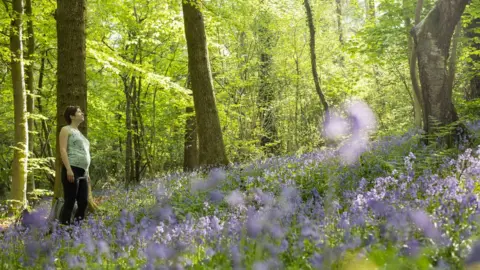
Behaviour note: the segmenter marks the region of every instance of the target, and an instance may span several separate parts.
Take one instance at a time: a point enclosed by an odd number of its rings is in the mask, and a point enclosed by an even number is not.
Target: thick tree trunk
[[[412,30],[412,34],[414,38],[422,88],[422,92],[424,115],[424,129],[429,133],[433,133],[437,123],[443,126],[458,120],[457,114],[452,101],[451,89],[449,89],[448,76],[448,59],[451,40],[454,30],[469,0],[439,0],[423,21],[417,25]]]
[[[272,58],[271,51],[273,46],[272,42],[273,36],[268,27],[270,23],[269,13],[264,13],[261,19],[258,33],[261,50],[260,55],[260,70],[259,75],[260,83],[258,93],[258,103],[260,119],[260,123],[262,128],[262,134],[260,140],[260,144],[264,151],[268,155],[274,155],[278,153],[278,146],[276,141],[278,136],[277,132],[275,115],[273,103],[275,99],[275,95],[271,80]]]
[[[188,62],[189,72],[191,76],[194,101],[194,106],[196,115],[199,144],[199,162],[201,166],[213,166],[226,165],[229,163],[226,155],[221,128],[215,101],[209,60],[203,15],[200,10],[200,2],[196,0],[184,0],[182,4],[188,52]]]
[[[423,102],[422,101],[421,89],[418,81],[417,60],[413,39],[408,33],[409,58],[410,75],[413,91],[414,122],[417,128],[421,128],[423,119],[422,106]],[[417,0],[417,3],[415,11],[415,18],[414,25],[419,25],[420,21],[421,12],[423,7],[423,0]],[[410,30],[410,21],[409,16],[407,12],[405,12],[405,23],[409,34]],[[403,0],[404,5],[405,9],[407,5],[407,0]]]
[[[322,91],[320,84],[320,79],[317,70],[316,56],[315,47],[315,29],[312,12],[310,5],[309,0],[304,0],[304,4],[306,12],[309,29],[310,37],[310,49],[311,67],[316,91],[319,96],[321,102],[323,106],[326,119],[327,121],[329,117],[329,109],[328,104]]]
[[[25,0],[25,12],[28,17],[27,28],[27,52],[26,59],[30,61],[26,69],[26,84],[28,93],[27,100],[27,110],[30,117],[28,118],[29,138],[29,151],[30,155],[33,155],[34,145],[34,138],[33,134],[34,128],[34,121],[31,115],[34,111],[34,97],[35,93],[34,84],[34,62],[35,44],[33,24],[32,9],[32,0]],[[30,170],[28,175],[27,192],[31,192],[35,190],[35,179],[33,170]]]
[[[56,173],[54,189],[54,195],[53,206],[57,200],[63,196],[63,190],[61,180],[61,169],[62,165],[59,146],[59,134],[61,129],[66,123],[63,117],[64,110],[69,105],[77,105],[81,107],[85,114],[85,121],[78,127],[86,137],[88,130],[87,86],[86,75],[86,37],[85,32],[86,0],[57,0],[56,20],[57,34],[57,46],[58,50],[57,54],[57,118],[56,141]],[[90,192],[89,201],[89,209],[91,210],[96,208]]]
[[[14,156],[12,168],[12,176],[11,199],[19,203],[15,206],[20,209],[26,207],[27,203],[26,193],[27,185],[28,140],[28,130],[27,115],[26,92],[24,78],[23,48],[22,43],[22,36],[23,4],[22,0],[13,0],[12,3],[13,16],[11,21],[10,38],[11,62],[11,69],[14,97],[14,112],[15,134],[15,141]]]
[[[476,53],[472,53],[470,56],[471,62],[469,62],[470,84],[466,96],[466,100],[472,100],[480,98],[480,70],[478,67],[478,63],[480,63],[480,54]],[[476,15],[477,17],[472,19],[472,20],[468,25],[466,29],[465,34],[471,46],[473,47],[473,51],[480,52],[480,31],[477,29],[480,29],[480,15]]]

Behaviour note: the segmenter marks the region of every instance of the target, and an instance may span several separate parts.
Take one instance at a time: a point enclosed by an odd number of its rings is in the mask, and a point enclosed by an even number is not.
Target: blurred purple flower
[[[480,263],[480,241],[477,241],[473,246],[465,262],[467,266],[468,265],[471,265]]]
[[[331,113],[325,124],[324,131],[326,137],[330,139],[334,139],[347,135],[349,127],[348,123],[344,118],[339,116],[335,113]]]
[[[368,203],[368,205],[372,210],[375,214],[382,216],[386,215],[388,213],[388,209],[387,205],[380,201],[376,200],[369,200]]]
[[[213,169],[210,171],[208,179],[209,187],[213,187],[215,186],[226,179],[226,173],[223,169],[217,168],[215,169]]]
[[[40,243],[36,241],[33,241],[25,243],[25,252],[29,259],[29,260],[34,261],[38,258],[41,247]]]
[[[175,251],[172,249],[163,244],[155,243],[151,243],[147,248],[146,255],[147,253],[148,258],[152,260],[157,258],[162,259],[168,259],[172,258],[175,254]]]
[[[196,192],[205,190],[215,188],[218,184],[226,179],[226,174],[224,170],[222,169],[217,168],[211,170],[207,179],[206,180],[201,178],[193,178],[191,181],[191,192]]]
[[[359,100],[355,100],[347,104],[345,109],[353,121],[353,134],[360,133],[367,133],[376,129],[376,119],[375,115],[368,105],[368,104],[364,102]]]
[[[263,219],[259,216],[259,214],[255,212],[251,207],[248,212],[248,214],[246,224],[247,234],[251,237],[257,237],[261,232],[263,228],[264,223]]]
[[[401,250],[402,254],[408,256],[412,257],[416,257],[419,253],[421,249],[420,243],[415,239],[411,239],[403,246]]]
[[[108,243],[102,240],[99,240],[97,243],[98,252],[101,254],[108,254],[110,253],[110,249]]]
[[[423,211],[421,210],[416,210],[411,212],[410,211],[409,215],[412,220],[417,226],[417,227],[421,229],[425,235],[426,236],[434,240],[440,240],[441,234],[440,232],[435,226],[428,215]]]
[[[315,269],[323,269],[324,263],[324,257],[320,254],[316,253],[310,258],[310,262]]]
[[[262,261],[258,261],[254,263],[252,269],[255,270],[268,270],[269,268],[269,263],[267,262]]]
[[[244,205],[244,198],[243,193],[237,190],[235,190],[231,192],[225,199],[230,206],[235,207],[241,206]]]
[[[209,194],[210,201],[215,202],[213,203],[218,203],[222,201],[224,197],[223,193],[217,190],[213,190],[215,191],[211,191]]]
[[[43,228],[47,226],[47,222],[46,218],[48,214],[46,209],[41,209],[31,213],[25,210],[23,213],[22,224],[24,227],[31,228]]]
[[[341,157],[343,162],[347,164],[352,164],[356,162],[359,158],[361,154],[367,150],[368,140],[368,138],[363,136],[359,136],[357,137],[352,137],[348,140],[340,147],[339,151],[340,157]]]

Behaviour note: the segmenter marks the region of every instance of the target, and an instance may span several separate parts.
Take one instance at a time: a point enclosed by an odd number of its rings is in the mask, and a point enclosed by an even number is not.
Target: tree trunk
[[[183,165],[184,171],[192,171],[198,167],[198,155],[197,138],[197,134],[195,118],[194,108],[190,106],[186,108],[186,113],[192,115],[188,115],[186,120],[185,129],[184,153],[184,163]]]
[[[59,146],[59,134],[61,129],[66,123],[63,117],[64,110],[69,105],[77,105],[81,107],[85,114],[85,120],[79,127],[80,131],[87,137],[88,127],[87,89],[86,72],[86,39],[85,32],[86,0],[57,0],[56,20],[57,34],[57,46],[58,50],[57,54],[57,118],[56,141],[56,173],[54,189],[54,196],[53,205],[55,205],[57,199],[63,196],[63,190],[61,180],[61,171],[62,165]],[[88,208],[91,210],[96,208],[90,192],[88,203]]]
[[[480,54],[477,54],[480,50],[480,31],[477,29],[480,29],[480,15],[476,15],[468,25],[466,28],[465,34],[468,39],[468,41],[473,48],[473,51],[476,51],[477,53],[471,53],[469,57],[471,60],[468,65],[469,69],[470,79],[470,84],[466,96],[466,100],[472,100],[480,98],[480,71],[478,67],[478,63],[480,62]]]
[[[315,88],[318,95],[323,106],[326,120],[328,120],[329,116],[329,108],[324,95],[321,88],[320,83],[320,79],[317,70],[316,56],[315,47],[315,29],[312,12],[310,5],[309,0],[304,0],[305,9],[306,9],[307,20],[309,28],[310,36],[310,53],[312,73],[315,85]]]
[[[216,106],[209,60],[203,15],[200,10],[200,2],[196,0],[184,0],[182,4],[188,52],[188,61],[189,73],[191,76],[194,101],[194,107],[196,115],[199,144],[199,162],[201,166],[215,166],[226,165],[229,163],[226,155],[220,123]]]
[[[461,31],[462,29],[461,22],[460,20],[457,24],[454,34],[454,35],[451,48],[451,54],[449,58],[448,67],[448,77],[447,81],[448,87],[446,88],[450,90],[449,96],[453,95],[452,94],[455,80],[456,71],[456,67],[457,53],[458,43],[460,36]]]
[[[30,155],[33,155],[34,143],[34,138],[33,134],[34,128],[34,121],[31,116],[34,111],[34,97],[35,93],[34,82],[34,62],[35,44],[33,24],[32,9],[32,0],[25,0],[25,12],[28,17],[27,28],[27,46],[28,48],[26,58],[30,62],[27,66],[26,71],[26,84],[28,93],[27,98],[27,110],[30,117],[28,118],[29,140],[28,144],[29,146],[29,151]],[[31,192],[35,190],[35,179],[33,170],[30,170],[28,175],[27,192]]]
[[[436,129],[436,122],[442,126],[449,124],[459,119],[452,101],[452,93],[448,83],[448,59],[451,40],[455,27],[459,21],[464,10],[469,0],[439,0],[423,21],[415,26],[412,30],[412,34],[414,38],[422,88],[423,105],[424,113],[424,128],[427,133],[433,133]]]
[[[376,16],[375,7],[375,1],[373,0],[365,0],[365,8],[367,21],[372,21],[374,20]]]
[[[337,24],[337,29],[339,36],[339,41],[342,46],[344,45],[343,31],[342,22],[342,4],[341,0],[336,0],[336,6]]]
[[[15,206],[21,209],[27,206],[26,192],[27,186],[27,173],[28,151],[28,130],[27,115],[26,92],[24,78],[23,48],[22,43],[22,36],[23,4],[22,0],[12,0],[12,6],[13,14],[11,20],[10,39],[11,61],[11,69],[14,99],[15,142],[14,157],[12,167],[12,175],[11,198],[19,204]]]
[[[262,134],[260,140],[260,144],[264,151],[268,155],[274,155],[278,153],[278,148],[276,122],[273,103],[275,99],[274,89],[271,82],[272,57],[271,52],[273,46],[272,42],[273,36],[268,27],[271,21],[268,14],[265,11],[259,23],[259,44],[261,48],[260,57],[260,70],[259,75],[260,83],[258,93],[258,103],[260,118],[260,122],[262,129]]]
[[[42,119],[41,122],[41,135],[39,135],[40,141],[41,142],[40,157],[53,157],[53,153],[49,138],[50,132],[47,125],[46,120]],[[43,81],[45,70],[45,58],[47,57],[47,53],[45,51],[45,55],[42,57],[41,62],[38,80],[38,88],[39,94],[41,97],[43,86]],[[48,180],[52,187],[54,187],[55,181],[55,177],[48,173],[44,173],[47,180]],[[37,110],[41,115],[43,112],[43,108],[41,103],[41,99],[39,98],[36,103]],[[48,164],[51,170],[55,171],[55,163],[51,159]]]
[[[122,78],[124,85],[124,92],[126,99],[126,109],[125,107],[126,120],[125,125],[126,123],[127,137],[125,143],[126,154],[125,155],[125,186],[129,185],[133,178],[133,153],[132,130],[132,122],[131,95],[132,89],[135,82],[135,78],[133,75],[129,84],[127,79],[130,78],[126,75]]]
[[[408,35],[409,57],[410,76],[413,90],[414,123],[417,128],[422,128],[422,115],[423,117],[422,108],[422,100],[421,89],[418,80],[417,61],[413,39],[410,35]],[[415,11],[415,19],[414,24],[417,25],[420,23],[420,19],[421,13],[423,6],[423,0],[417,0],[417,3]],[[410,20],[407,12],[405,12],[405,23],[409,33],[410,31]],[[407,0],[403,0],[404,5],[405,9],[406,7]]]
[[[239,75],[242,85],[239,90],[236,91],[235,100],[235,104],[241,104],[241,100],[250,87],[248,84],[249,72],[248,61],[249,63],[248,49],[246,46],[246,39],[247,39],[245,31],[241,31],[239,35],[239,48],[237,51],[237,58],[241,59],[238,67]],[[245,110],[241,107],[237,107],[239,108],[238,119],[237,117],[239,123],[238,128],[238,136],[240,140],[249,140],[251,136],[251,132],[249,129],[245,115],[246,115]]]
[[[132,124],[134,132],[133,135],[134,161],[134,183],[136,184],[140,183],[141,165],[141,156],[140,129],[139,125],[140,111],[140,97],[141,77],[139,77],[137,81],[138,81],[138,85],[136,84],[134,85],[132,99],[132,103],[134,107],[132,118]]]

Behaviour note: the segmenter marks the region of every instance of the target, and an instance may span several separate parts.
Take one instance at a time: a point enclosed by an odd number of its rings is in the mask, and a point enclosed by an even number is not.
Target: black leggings
[[[76,220],[83,220],[85,216],[85,212],[87,207],[88,201],[88,185],[87,180],[88,179],[84,178],[85,170],[81,168],[72,166],[71,167],[74,174],[74,182],[72,183],[68,181],[67,176],[67,170],[63,165],[61,175],[64,193],[64,198],[65,202],[61,211],[59,219],[60,223],[65,224],[70,224],[72,213],[74,206],[76,200],[78,208],[77,208],[74,219]]]

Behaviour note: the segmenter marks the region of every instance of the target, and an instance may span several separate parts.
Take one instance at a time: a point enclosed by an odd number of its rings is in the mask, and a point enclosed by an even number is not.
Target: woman
[[[70,224],[71,215],[76,201],[78,207],[74,218],[75,222],[84,219],[88,201],[88,183],[89,179],[88,170],[91,160],[89,150],[89,142],[77,128],[84,120],[84,114],[78,106],[68,106],[64,113],[64,117],[68,125],[64,126],[60,131],[59,140],[61,159],[63,163],[61,175],[64,193],[64,204],[59,217],[61,224]]]

